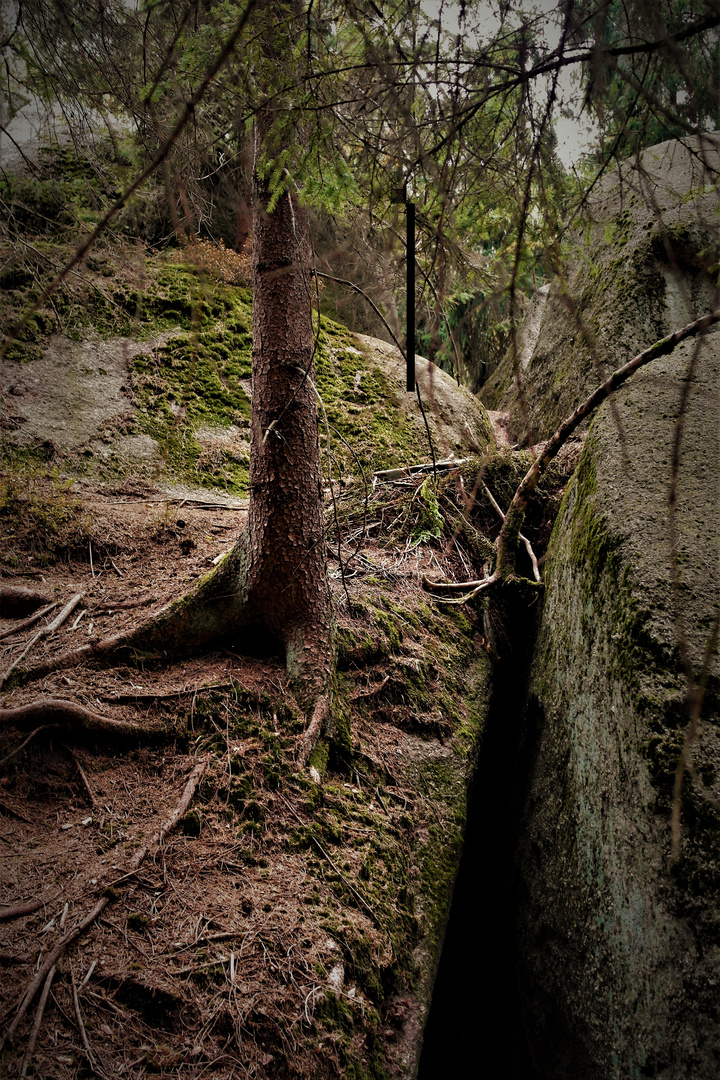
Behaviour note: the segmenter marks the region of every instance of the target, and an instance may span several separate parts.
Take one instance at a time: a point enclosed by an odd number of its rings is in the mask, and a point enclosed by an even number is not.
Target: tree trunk
[[[285,647],[288,676],[298,701],[312,716],[300,757],[306,757],[327,716],[334,659],[333,617],[327,567],[314,362],[311,249],[307,217],[293,194],[284,191],[271,213],[269,184],[256,176],[253,222],[253,380],[249,523],[227,558],[189,592],[131,631],[70,651],[25,673],[32,678],[94,658],[111,661],[120,654],[167,653],[201,648],[220,638],[235,639],[241,648],[249,633],[266,630]]]
[[[250,613],[285,645],[290,680],[315,686],[314,696],[325,687],[332,662],[332,613],[327,573],[312,321],[311,247],[307,219],[295,196],[284,192],[271,214],[268,210],[270,195],[267,183],[256,180],[253,232],[253,387],[249,518],[247,536],[240,540],[232,556],[245,579]]]

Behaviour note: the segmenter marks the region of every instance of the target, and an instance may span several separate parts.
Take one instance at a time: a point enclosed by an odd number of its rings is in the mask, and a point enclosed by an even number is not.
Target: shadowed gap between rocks
[[[529,615],[526,604],[505,602],[497,617],[504,630],[483,742],[470,796],[465,838],[443,949],[424,1038],[418,1080],[435,1080],[441,1076],[480,1080],[541,1080],[532,1062],[522,1022],[522,989],[518,984],[516,917],[518,900],[516,856],[519,829],[535,744],[535,733],[525,727],[525,709],[529,670],[538,622],[537,607]]]

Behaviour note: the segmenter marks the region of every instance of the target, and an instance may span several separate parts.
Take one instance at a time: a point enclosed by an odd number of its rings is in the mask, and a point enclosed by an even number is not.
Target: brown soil
[[[388,994],[380,1016],[372,999],[375,976],[392,971],[398,939],[390,926],[358,898],[369,842],[384,829],[403,836],[412,805],[417,836],[442,813],[403,780],[413,741],[403,724],[408,709],[385,703],[371,724],[366,709],[353,716],[354,758],[368,767],[327,773],[322,788],[291,766],[302,720],[287,693],[283,657],[241,655],[227,647],[211,654],[119,668],[76,668],[27,686],[8,684],[1,704],[6,708],[48,696],[74,700],[104,714],[158,727],[160,745],[115,745],[44,731],[0,771],[0,1015],[6,1027],[42,958],[109,888],[113,901],[59,962],[31,1064],[36,1075],[66,1080],[89,1073],[73,1002],[73,978],[98,1075],[207,1077],[342,1076],[350,1059],[369,1065],[368,1027],[391,1043],[402,1023],[403,1001]],[[34,480],[35,502],[77,499],[70,533],[49,560],[38,540],[37,518],[0,518],[0,568],[6,581],[40,587],[62,602],[81,591],[84,599],[59,631],[33,646],[28,663],[125,628],[179,594],[233,544],[245,513],[222,505],[165,501],[160,491],[132,481],[116,487],[80,483],[59,497],[55,481]],[[439,548],[406,545],[404,553],[365,543],[349,568],[355,596],[365,575],[393,581],[393,598],[402,603],[424,570],[453,569]],[[132,855],[173,811],[195,762],[207,754],[209,768],[181,825],[126,878]],[[3,1055],[3,1069],[21,1070],[39,994]],[[355,675],[358,698],[373,697],[389,666],[368,661]],[[35,627],[0,643],[4,671],[37,631]],[[312,823],[331,825],[337,817],[343,825],[333,845],[307,840]],[[14,750],[27,734],[0,729],[0,758]],[[336,559],[330,567],[341,624],[347,612]],[[40,901],[31,914],[3,920],[11,906]],[[361,515],[348,518],[346,537],[358,532]],[[377,508],[367,522],[377,531]]]

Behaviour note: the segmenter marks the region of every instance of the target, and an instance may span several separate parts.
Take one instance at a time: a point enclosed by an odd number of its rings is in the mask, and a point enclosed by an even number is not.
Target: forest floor
[[[345,515],[343,556],[347,559],[368,527],[347,573],[353,604],[350,612],[335,557],[330,563],[340,630],[346,728],[322,745],[310,774],[296,772],[292,763],[303,719],[287,691],[283,656],[242,656],[230,642],[210,654],[105,669],[90,665],[54,673],[26,686],[12,675],[2,696],[5,710],[41,697],[69,699],[112,718],[140,722],[158,736],[129,742],[47,728],[16,753],[27,734],[0,727],[0,1016],[14,1037],[5,1041],[0,1076],[31,1075],[68,1080],[80,1076],[379,1076],[419,1033],[405,1027],[415,945],[431,936],[448,900],[461,839],[457,800],[424,766],[428,746],[444,764],[456,762],[465,715],[457,704],[459,685],[441,671],[433,650],[441,646],[453,678],[461,681],[480,638],[464,616],[431,614],[418,580],[425,571],[466,573],[458,559],[417,540],[389,548],[368,539],[383,535],[392,518],[416,504],[423,478],[393,484],[388,497]],[[148,483],[65,482],[50,474],[5,482],[0,527],[0,570],[6,583],[40,588],[61,605],[80,592],[83,596],[63,626],[31,647],[27,664],[125,628],[162,607],[231,547],[245,518],[244,511],[215,502],[173,501]],[[58,960],[42,1015],[36,996],[12,1028],[26,988],[50,951],[105,895],[111,902]],[[433,834],[447,839],[449,868],[438,874],[436,907],[420,898]],[[177,806],[197,765],[205,770],[177,827],[158,843],[152,841]],[[42,623],[0,642],[5,672],[30,641]],[[422,684],[414,699],[406,694],[409,674]],[[139,867],[132,862],[144,844],[149,850]]]

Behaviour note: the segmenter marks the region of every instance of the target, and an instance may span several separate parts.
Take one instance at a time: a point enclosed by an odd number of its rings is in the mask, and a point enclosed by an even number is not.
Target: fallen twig
[[[93,1073],[104,1078],[105,1073],[98,1065],[95,1055],[90,1045],[80,1007],[77,985],[74,974],[71,969],[71,981],[73,1001],[75,1015],[88,1064]]]
[[[65,934],[46,957],[36,974],[27,987],[18,1004],[15,1014],[2,1040],[13,1037],[21,1021],[40,986],[68,947],[76,939],[89,927],[105,909],[113,898],[112,894],[106,894],[101,897],[89,913],[74,927]],[[136,870],[145,858],[151,846],[159,846],[185,813],[193,797],[198,784],[207,767],[208,757],[202,759],[196,764],[187,781],[181,797],[173,812],[154,836],[150,843],[138,849],[130,861],[130,870]]]
[[[45,1007],[56,968],[54,964],[49,970],[45,979],[43,989],[23,1061],[20,1074],[21,1078],[25,1077],[31,1062],[40,1028]]]
[[[65,748],[71,757],[78,773],[91,805],[95,810],[99,810],[100,806],[93,792],[86,774],[76,754],[72,748],[66,746]]]
[[[44,579],[42,571],[38,570],[15,570],[7,568],[6,566],[0,565],[0,575],[4,577],[38,577]]]
[[[76,607],[83,597],[83,593],[78,593],[67,603],[53,621],[37,633],[31,640],[23,651],[13,662],[10,666],[0,677],[0,689],[6,683],[11,673],[24,658],[33,646],[40,638],[49,636],[57,629],[58,629]]]
[[[387,481],[399,479],[417,473],[433,471],[433,462],[420,464],[377,471],[373,473],[373,478],[382,481]],[[456,459],[453,458],[439,461],[435,465],[436,470],[448,471],[455,468],[472,461],[472,458],[468,458]]]
[[[37,622],[51,611],[58,606],[58,602],[53,602],[14,626],[0,633],[0,640],[22,632]]]

